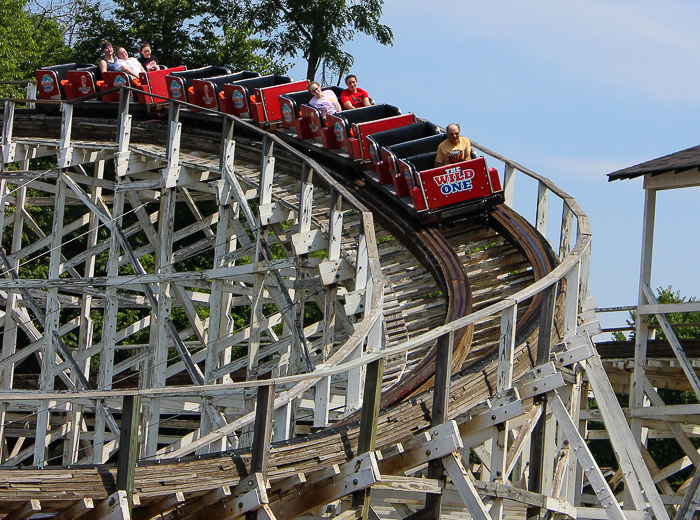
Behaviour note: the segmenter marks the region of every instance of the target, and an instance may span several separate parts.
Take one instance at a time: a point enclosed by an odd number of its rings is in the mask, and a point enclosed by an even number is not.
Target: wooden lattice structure
[[[339,178],[279,139],[240,120],[199,113],[199,127],[189,128],[187,107],[171,101],[166,124],[136,123],[129,112],[128,90],[123,90],[116,123],[91,122],[75,115],[80,105],[60,103],[61,118],[20,113],[12,99],[4,104],[0,185],[4,278],[0,282],[3,301],[0,409],[0,513],[27,519],[40,512],[59,518],[322,518],[500,518],[541,515],[580,518],[669,518],[667,488],[657,487],[634,422],[630,429],[590,337],[600,331],[588,288],[591,236],[587,217],[575,200],[544,178],[478,144],[473,147],[505,165],[505,206],[494,211],[488,226],[463,221],[451,228],[418,229],[410,220],[378,224],[391,211],[377,207],[377,195],[351,192]],[[588,450],[586,421],[600,419],[586,410],[588,393],[595,397],[621,470],[608,480]],[[531,224],[511,210],[516,176],[537,182],[537,211]],[[553,203],[562,208],[556,253],[545,238]],[[43,206],[52,217],[50,229],[32,217],[32,208]],[[51,156],[57,166],[38,170],[30,160]],[[40,368],[36,382],[22,375],[32,363]],[[614,494],[616,479],[624,482],[626,496]],[[481,462],[469,463],[472,451]]]

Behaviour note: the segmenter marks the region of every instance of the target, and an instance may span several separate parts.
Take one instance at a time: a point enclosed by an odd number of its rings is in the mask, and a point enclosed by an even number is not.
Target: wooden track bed
[[[457,318],[516,292],[551,271],[555,265],[554,254],[545,240],[523,219],[507,208],[498,208],[493,214],[488,230],[466,222],[447,229],[416,227],[408,218],[380,221],[377,236],[388,233],[400,239],[401,244],[391,240],[379,245],[382,265],[393,295],[390,313],[396,318],[395,342]],[[17,503],[40,497],[43,511],[61,510],[80,498],[104,499],[114,491],[116,469],[106,465],[41,470],[29,468],[0,468],[0,511],[14,509]],[[223,486],[235,486],[247,473],[248,449],[139,465],[136,469],[135,490],[145,506],[179,490],[190,500]],[[434,361],[434,349],[407,353],[403,374],[387,373],[399,382],[385,391],[377,433],[377,447],[382,451],[409,440],[429,427],[432,398],[431,383]],[[498,343],[498,315],[456,336],[450,414],[460,424],[467,422],[469,410],[487,398],[495,387],[495,349]],[[269,479],[273,485],[300,472],[309,476],[333,464],[345,462],[355,455],[359,429],[356,417],[352,416],[315,434],[275,444],[270,452]],[[515,379],[535,365],[540,300],[537,296],[518,310],[518,344],[515,354],[514,375]],[[197,129],[183,138],[183,147],[217,154],[219,139]],[[160,124],[144,122],[133,126],[132,141],[144,143],[165,133]],[[114,127],[106,122],[90,121],[78,127],[96,139],[102,134],[113,138]],[[237,149],[238,158],[248,156],[253,164],[257,160],[259,143],[242,138]],[[21,136],[40,120],[40,116],[16,118],[15,134]],[[298,163],[291,159],[277,161],[276,171],[294,177],[298,176]],[[370,207],[378,202],[376,194],[358,190],[358,197]],[[281,490],[270,496],[272,508],[278,507],[286,492]],[[44,130],[47,135],[57,131],[59,122],[45,117],[48,126]],[[561,322],[561,312],[556,312],[555,326]],[[376,219],[388,213],[376,211]],[[431,298],[419,297],[439,293]],[[410,266],[410,278],[405,275]]]

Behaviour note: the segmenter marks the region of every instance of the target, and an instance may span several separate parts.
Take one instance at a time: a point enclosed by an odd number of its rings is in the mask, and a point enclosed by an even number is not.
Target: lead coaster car
[[[416,213],[439,213],[445,220],[477,212],[483,212],[489,207],[503,202],[503,190],[497,170],[487,166],[486,159],[483,157],[435,168],[434,164],[437,153],[431,152],[398,160],[399,168],[405,179]]]

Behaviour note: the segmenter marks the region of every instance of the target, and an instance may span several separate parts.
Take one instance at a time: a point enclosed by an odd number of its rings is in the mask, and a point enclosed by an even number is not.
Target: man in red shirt
[[[365,106],[370,106],[370,102],[368,94],[365,90],[357,87],[357,79],[355,75],[351,74],[346,77],[345,81],[348,88],[341,93],[340,99],[342,107],[344,110],[358,108]]]

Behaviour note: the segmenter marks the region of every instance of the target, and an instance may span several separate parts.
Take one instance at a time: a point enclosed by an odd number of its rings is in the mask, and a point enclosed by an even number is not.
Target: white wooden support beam
[[[95,507],[86,514],[80,517],[81,520],[96,520],[100,519],[107,520],[130,520],[131,516],[130,513],[126,491],[120,490],[96,504]]]
[[[515,343],[517,312],[517,304],[512,305],[504,309],[501,314],[501,329],[499,343],[499,351],[497,381],[497,392],[504,392],[513,386],[513,359]],[[508,435],[508,421],[493,427],[490,473],[491,479],[503,482],[506,478],[506,459]],[[503,500],[497,499],[489,512],[492,520],[501,520],[503,515]]]
[[[578,428],[573,422],[555,389],[548,397],[548,404],[557,420],[559,427],[563,429],[564,435],[569,441],[570,448],[576,456],[584,470],[599,501],[607,513],[609,518],[613,520],[626,520],[622,510],[584,440],[579,433]]]
[[[8,292],[6,298],[5,316],[3,320],[4,326],[2,345],[2,359],[6,360],[16,352],[16,345],[18,327],[13,315],[16,310],[19,297],[18,292]],[[26,198],[27,186],[22,186],[15,193],[15,209],[13,221],[12,254],[21,249],[23,233],[24,220],[22,216]],[[14,364],[8,364],[2,371],[2,378],[0,382],[0,388],[7,390],[12,388],[14,377]],[[4,445],[6,438],[5,434],[6,420],[6,403],[0,403],[0,448]],[[6,183],[2,183],[3,189],[0,190],[0,211],[3,221],[5,217]],[[18,258],[11,261],[9,265],[5,265],[5,270],[17,271],[20,262]],[[0,462],[5,462],[5,455],[4,450],[0,449]]]
[[[667,520],[668,516],[662,500],[645,464],[639,448],[635,441],[616,396],[608,379],[599,357],[594,356],[585,361],[586,372],[601,412],[619,463],[625,477],[626,486],[636,509],[641,510],[645,508],[645,501],[641,494],[640,484],[653,511],[658,520]]]
[[[36,98],[37,84],[33,82],[28,82],[26,90],[26,100],[34,100],[38,98]],[[35,102],[27,101],[26,108],[30,109],[34,109],[36,105]]]
[[[369,260],[367,242],[367,238],[364,232],[364,226],[361,222],[358,240],[355,270],[355,292],[362,291],[366,289],[370,274],[369,269]],[[346,397],[346,412],[358,409],[362,406],[362,391],[364,367],[349,370]],[[349,359],[358,359],[364,355],[362,346],[358,346]]]
[[[176,187],[179,179],[181,169],[179,156],[180,152],[180,142],[181,138],[182,124],[177,121],[173,121],[171,116],[169,123],[169,130],[167,150],[167,166],[161,172],[165,188],[172,188]]]
[[[579,313],[589,309],[587,307],[589,296],[589,292],[588,288],[590,272],[591,245],[590,242],[583,253],[582,253],[580,261],[579,288]]]
[[[570,207],[566,201],[563,201],[563,205],[561,226],[559,252],[559,260],[561,261],[570,253],[573,234],[574,215]]]
[[[62,113],[61,132],[59,142],[57,161],[58,168],[67,168],[71,163],[73,151],[71,144],[71,138],[73,114],[73,104],[64,103],[62,106]]]
[[[46,311],[44,329],[44,343],[42,355],[42,362],[39,384],[40,390],[44,392],[51,392],[54,387],[56,348],[54,332],[58,332],[60,305],[58,299],[58,287],[48,289],[47,296]],[[60,274],[62,232],[65,203],[66,184],[60,177],[57,181],[57,192],[55,200],[49,265],[48,280],[58,279]],[[36,429],[36,439],[44,439],[48,429],[50,409],[48,401],[42,401],[38,411]],[[34,452],[34,465],[43,466],[45,459],[47,446],[37,441]]]
[[[463,438],[472,435],[503,422],[510,420],[525,414],[523,403],[515,389],[510,389],[504,393],[499,394],[493,399],[489,399],[485,402],[473,408],[468,412],[469,420],[460,424],[460,433]]]
[[[132,96],[131,91],[123,91],[120,97],[117,135],[118,151],[114,157],[117,177],[126,175],[129,165],[129,146],[131,131],[132,116],[129,112],[129,106]]]
[[[518,434],[507,453],[506,468],[503,479],[504,483],[509,478],[514,469],[519,458],[523,452],[529,438],[542,413],[542,405],[534,405],[528,413],[525,421],[518,432]]]
[[[156,316],[156,341],[148,370],[149,383],[151,388],[161,388],[165,386],[166,380],[166,375],[163,369],[166,365],[171,336],[171,327],[168,322],[171,314],[172,302],[169,282],[159,283]],[[168,274],[173,272],[173,225],[175,218],[176,188],[165,188],[160,200],[159,229],[161,248],[157,257],[157,273],[162,274]],[[150,405],[148,409],[148,420],[149,428],[146,442],[152,447],[157,446],[158,426],[160,419],[160,412],[161,398],[150,399]],[[150,291],[150,287],[145,288]],[[123,246],[127,249],[128,245]]]
[[[336,190],[332,188],[330,204],[328,246],[328,262],[339,262],[340,258],[343,226],[342,197]],[[334,274],[326,288],[323,325],[324,329],[322,353],[322,363],[332,354],[336,325],[336,304],[338,289]],[[330,400],[330,377],[324,377],[315,385],[314,427],[322,427],[328,424]]]
[[[442,463],[451,479],[470,514],[473,519],[478,520],[486,520],[490,518],[479,495],[468,474],[461,462],[453,452],[442,459]],[[490,517],[493,518],[493,512]]]
[[[536,218],[536,229],[541,235],[546,237],[548,209],[549,190],[544,182],[540,181],[538,185],[537,213]]]
[[[683,349],[668,320],[664,314],[656,314],[657,318],[666,336],[667,340],[671,346],[678,360],[680,365],[684,372],[697,396],[700,397],[700,380],[695,372],[694,367],[688,359]],[[659,304],[657,300],[648,284],[643,284],[643,290],[649,304]]]
[[[98,372],[98,388],[111,389],[114,370],[114,354],[116,347],[116,336],[119,307],[116,287],[108,287],[105,292],[105,305],[103,319],[103,336],[102,347],[100,351],[100,364]],[[105,423],[104,414],[96,414],[95,433],[93,444],[93,462],[100,465],[103,461]],[[110,226],[111,231],[110,238],[110,246],[107,267],[107,277],[113,277],[118,274],[119,266],[120,240],[114,226]],[[124,193],[115,193],[112,208],[112,217],[116,226],[121,225],[124,206]],[[100,217],[101,212],[94,212],[96,216]],[[117,184],[121,183],[121,179],[117,179]],[[99,401],[96,406],[101,407]]]
[[[505,205],[512,208],[513,207],[515,175],[516,171],[514,166],[509,163],[505,163],[504,182],[504,201]]]
[[[15,106],[15,102],[8,100],[4,101],[3,124],[3,129],[1,142],[2,146],[2,163],[7,164],[15,160],[16,145],[13,141],[13,129]]]
[[[221,279],[213,279],[211,283],[210,311],[204,376],[205,384],[212,384],[216,381],[215,370],[224,364],[215,347],[220,338],[224,337],[228,334],[228,330],[231,296],[224,293],[225,280]],[[216,243],[214,250],[214,261],[213,266],[217,268],[229,264],[223,259],[235,244],[231,238],[230,218],[233,212],[231,205],[231,189],[229,184],[225,182],[220,182],[216,185],[219,219],[217,224]],[[212,431],[212,425],[207,414],[202,414],[200,421],[200,431],[202,435],[206,435]],[[209,451],[209,445],[202,448],[200,453]],[[232,145],[227,153],[233,153]],[[224,449],[223,444],[218,447]]]
[[[565,309],[564,312],[564,330],[563,337],[568,338],[576,335],[578,326],[579,304],[579,291],[580,273],[581,261],[575,263],[566,275]]]
[[[246,197],[245,192],[240,185],[234,174],[233,153],[235,146],[235,141],[226,140],[225,146],[228,151],[225,155],[226,159],[225,167],[223,168],[221,173],[223,178],[228,182],[232,190],[232,193],[239,205],[245,216],[249,226],[254,233],[258,230],[259,225],[257,219],[254,215]]]
[[[520,398],[525,399],[538,395],[543,394],[553,389],[563,387],[565,384],[562,374],[556,368],[553,361],[536,367],[521,376],[516,385]]]

